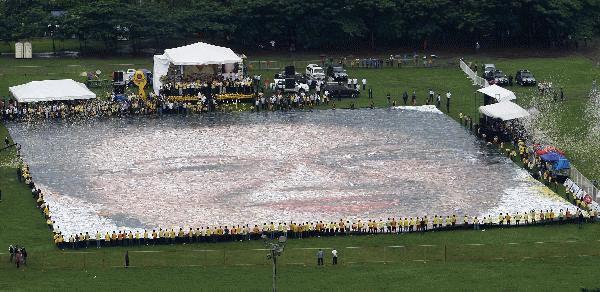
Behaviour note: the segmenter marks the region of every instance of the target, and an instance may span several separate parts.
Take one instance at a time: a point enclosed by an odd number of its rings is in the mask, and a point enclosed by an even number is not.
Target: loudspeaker
[[[237,74],[239,70],[239,63],[236,63],[234,64],[233,73],[236,73]]]
[[[286,77],[290,77],[295,75],[295,67],[293,66],[286,66],[285,69],[285,73]]]
[[[117,71],[113,72],[113,82],[123,82],[124,76],[123,77],[123,72],[121,71]]]
[[[285,89],[294,89],[295,87],[295,79],[293,78],[286,78],[285,81]]]

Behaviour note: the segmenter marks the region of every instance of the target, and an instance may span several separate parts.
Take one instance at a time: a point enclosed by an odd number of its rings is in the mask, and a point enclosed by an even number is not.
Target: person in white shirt
[[[357,87],[358,83],[358,81],[355,77],[354,79],[352,79],[353,84],[353,88],[356,89],[357,89],[358,85]]]
[[[447,105],[446,103],[447,113],[451,112],[450,111],[450,106],[451,96],[451,92],[449,91],[448,90],[446,94],[447,100]]]
[[[366,78],[363,78],[362,81],[362,89],[363,91],[366,90],[366,86],[367,82]]]
[[[338,251],[335,249],[333,249],[331,253],[332,253],[332,263],[333,265],[337,265],[338,259]]]

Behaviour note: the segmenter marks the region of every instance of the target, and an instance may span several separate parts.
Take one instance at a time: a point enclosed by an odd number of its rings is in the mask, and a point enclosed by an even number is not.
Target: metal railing
[[[473,85],[476,85],[480,87],[485,87],[489,86],[489,85],[488,81],[481,77],[476,74],[478,73],[474,72],[461,58],[459,65],[462,71],[473,81]]]
[[[587,178],[572,165],[571,166],[569,173],[570,179],[589,195],[591,196],[594,201],[600,203],[598,200],[599,200],[598,196],[599,192],[598,188]]]

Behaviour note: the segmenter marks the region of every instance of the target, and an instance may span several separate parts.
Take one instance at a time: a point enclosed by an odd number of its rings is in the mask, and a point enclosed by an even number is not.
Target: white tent
[[[166,49],[163,55],[154,55],[153,89],[157,94],[162,83],[160,78],[168,73],[169,63],[178,66],[189,66],[234,64],[237,63],[242,62],[242,59],[229,48],[217,46],[205,43],[200,42],[189,45],[170,49]]]
[[[55,80],[33,81],[25,84],[9,87],[9,90],[13,97],[20,103],[52,101],[91,99],[96,98],[96,94],[89,90],[83,83],[77,82],[71,79],[65,79],[61,80]]]
[[[486,106],[482,106],[479,108],[479,112],[489,117],[494,118],[500,119],[504,121],[512,120],[521,118],[529,116],[529,112],[518,105],[512,102],[508,101],[504,101],[499,103],[491,104]]]
[[[516,98],[515,94],[511,91],[494,84],[494,85],[489,86],[479,89],[478,92],[480,92],[486,95],[490,96],[494,98],[499,102],[505,101],[516,100]]]

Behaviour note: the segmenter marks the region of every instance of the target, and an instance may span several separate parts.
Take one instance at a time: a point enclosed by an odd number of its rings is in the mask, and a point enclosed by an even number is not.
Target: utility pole
[[[274,242],[269,241],[268,237],[264,234],[260,237],[264,240],[265,245],[269,250],[269,254],[267,254],[267,259],[270,259],[272,262],[272,291],[275,292],[277,291],[276,285],[277,271],[276,264],[277,266],[277,257],[281,256],[283,252],[287,239],[285,236],[281,236]]]

